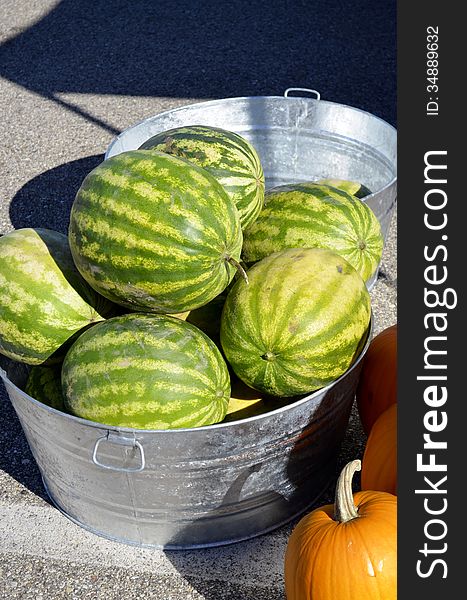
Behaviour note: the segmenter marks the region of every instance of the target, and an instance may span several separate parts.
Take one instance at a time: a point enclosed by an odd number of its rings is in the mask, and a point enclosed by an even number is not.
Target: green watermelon
[[[62,385],[67,409],[74,415],[108,425],[141,429],[161,429],[197,427],[218,422],[225,417],[230,396],[230,380],[226,364],[215,344],[197,328],[177,318],[164,315],[134,313],[109,319],[83,333],[70,349],[65,358],[62,370]]]
[[[81,277],[74,264],[66,235],[50,230],[25,228],[13,231],[0,238],[0,352],[10,358],[33,365],[59,360],[64,344],[85,327],[103,319],[114,306],[98,294]]]
[[[225,289],[239,266],[242,238],[238,211],[220,184],[202,168],[182,159],[158,152],[146,150],[133,150],[111,157],[98,166],[86,176],[77,194],[71,211],[69,237],[74,260],[80,272],[93,288],[111,300],[133,310],[166,313],[179,313],[204,305]]]
[[[343,191],[326,185],[313,183],[304,183],[276,187],[266,192],[265,207],[259,217],[244,233],[243,260],[247,263],[253,263],[273,253],[286,248],[309,247],[326,248],[335,251],[352,264],[366,282],[374,274],[380,261],[383,248],[383,239],[379,222],[372,210],[364,203]]]
[[[273,396],[292,396],[310,392],[329,384],[344,373],[352,364],[360,353],[370,322],[370,296],[362,279],[352,266],[340,256],[326,249],[294,248],[275,253],[265,258],[248,270],[249,284],[239,280],[230,291],[223,309],[220,337],[225,355],[237,376],[249,386]]]
[[[265,181],[263,171],[258,154],[252,145],[245,139],[237,134],[223,129],[201,125],[192,125],[173,129],[157,134],[142,144],[141,149],[156,150],[186,159],[205,169],[219,181],[235,204],[239,212],[242,228],[246,227],[257,218],[263,206]]]
[[[336,188],[346,192],[360,199],[366,197],[372,193],[367,187],[362,184],[358,182],[338,179],[320,179],[315,183],[328,185]]]
[[[25,388],[25,392],[30,396],[46,405],[61,411],[65,411],[64,403],[61,384],[61,363],[50,367],[39,365],[32,367],[28,376]]]

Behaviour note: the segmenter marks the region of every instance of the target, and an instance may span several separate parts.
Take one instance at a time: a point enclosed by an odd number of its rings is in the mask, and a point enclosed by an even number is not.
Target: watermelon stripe
[[[221,323],[225,320],[236,323],[237,331],[244,341],[250,351],[261,348],[263,346],[262,337],[262,330],[256,326],[252,319],[244,318],[243,311],[240,311],[234,301],[224,305],[223,311],[221,319]],[[239,282],[238,280],[228,295],[234,297],[241,288],[239,286]],[[254,293],[252,293],[248,301],[252,302]]]
[[[251,263],[281,249],[295,247],[323,247],[336,251],[352,264],[366,281],[374,272],[381,258],[383,243],[379,222],[374,214],[368,206],[345,192],[329,186],[308,183],[278,187],[266,192],[265,207],[260,216],[245,232],[243,251],[243,258],[247,263]]]
[[[130,176],[120,174],[122,170],[120,164],[115,168],[104,163],[101,169],[93,171],[87,179],[82,191],[90,197],[90,203],[97,203],[103,208],[111,207],[120,214],[126,214],[130,211],[134,210],[134,206],[127,203],[121,204],[120,197],[131,194],[134,203],[140,202],[138,208],[152,217],[152,221],[158,226],[154,227],[154,232],[163,231],[166,224],[156,220],[157,216],[156,207],[161,206],[174,217],[179,217],[189,220],[191,226],[202,232],[204,228],[225,229],[224,207],[219,208],[217,199],[208,185],[205,195],[197,197],[197,204],[212,209],[201,219],[191,205],[188,209],[183,207],[184,197],[188,188],[195,189],[199,186],[206,188],[206,174],[195,172],[191,178],[185,172],[182,176],[164,174],[168,169],[163,168],[152,173],[153,181],[148,181],[149,173],[145,178],[141,174],[141,169],[145,167],[147,161],[143,158],[140,162],[132,161]],[[171,227],[172,235],[180,235],[177,227]],[[143,224],[147,226],[147,219],[143,218]],[[137,215],[135,222],[140,223]],[[218,187],[216,193],[220,192]]]
[[[249,270],[249,286],[240,280],[233,287],[227,298],[221,320],[221,342],[226,356],[238,376],[248,385],[272,395],[290,396],[311,391],[325,385],[339,376],[352,364],[368,326],[370,314],[370,298],[363,281],[352,266],[335,253],[322,249],[289,249],[272,255],[259,262]]]
[[[294,356],[301,355],[302,352],[307,352],[306,356],[309,359],[313,358],[313,366],[316,371],[330,372],[334,372],[335,369],[340,370],[340,361],[348,366],[349,356],[349,348],[355,348],[362,336],[360,331],[354,328],[347,328],[339,329],[339,336],[330,343],[325,344],[321,344],[321,339],[333,335],[333,327],[323,332],[322,336],[318,336],[309,340],[309,346],[313,346],[314,350],[313,355],[304,345],[293,347],[288,347],[286,352],[282,353],[280,357],[289,363],[293,363],[291,369],[296,371],[296,373],[304,372],[304,369],[300,369],[299,365],[295,365],[292,360]]]
[[[181,232],[179,227],[156,221],[157,213],[149,207],[138,207],[138,209],[113,202],[111,198],[102,198],[92,191],[84,189],[82,193],[83,206],[92,208],[93,202],[98,203],[105,213],[105,219],[118,218],[118,222],[128,231],[135,234],[135,238],[143,248],[148,243],[156,243],[156,236],[161,236],[176,247],[185,247],[186,239]],[[192,230],[198,231],[201,238],[203,232],[203,226],[201,222],[190,219]],[[177,210],[178,221],[183,225],[185,219],[190,218],[189,212]],[[89,218],[83,222],[83,226],[93,227],[93,219]],[[196,238],[193,242],[193,248],[197,247]],[[210,229],[206,229],[207,233],[211,233]],[[212,242],[216,239],[213,234]],[[175,212],[172,206],[171,213]],[[106,223],[103,217],[102,223]],[[97,223],[93,228],[97,229]],[[109,193],[113,193],[110,188]],[[144,229],[141,228],[144,223]]]
[[[105,336],[87,336],[86,346],[81,351],[82,360],[94,360],[93,353],[104,351],[107,354],[113,351],[116,357],[125,359],[120,354],[122,346],[138,345],[144,356],[153,350],[162,350],[176,352],[185,345],[189,346],[197,337],[197,333],[193,328],[183,329],[184,337],[181,339],[179,323],[173,318],[165,317],[163,323],[165,327],[156,329],[158,335],[151,329],[144,327],[136,331],[128,326],[126,321],[113,321],[113,328],[105,328]],[[134,319],[139,323],[136,319],[140,316],[142,325],[146,323],[147,314],[133,314],[130,323]],[[163,319],[162,316],[153,315],[153,319]],[[155,325],[160,322],[155,320]]]
[[[110,319],[86,332],[79,337],[66,356],[62,371],[62,379],[66,406],[76,415],[105,424],[146,429],[163,429],[179,427],[195,427],[216,422],[225,417],[230,396],[230,381],[228,371],[220,353],[212,341],[194,326],[175,318],[160,315],[131,314]]]
[[[174,313],[191,310],[206,303],[223,291],[236,271],[226,260],[227,255],[239,260],[242,241],[242,234],[237,210],[218,182],[202,169],[186,161],[158,152],[140,150],[126,152],[105,161],[86,177],[77,195],[72,209],[70,223],[70,243],[74,259],[80,271],[90,284],[102,294],[118,303],[137,309]]]
[[[179,142],[187,140],[187,144],[193,152],[205,150],[217,150],[221,164],[227,163],[229,156],[235,158],[236,153],[241,153],[245,162],[260,165],[259,160],[256,154],[252,152],[251,147],[242,137],[237,134],[222,129],[196,125],[188,127],[182,127],[164,132],[158,134],[143,144],[141,148],[147,149],[154,148],[157,143],[159,151],[167,151],[167,144],[165,140],[168,138],[178,141],[181,152],[186,151],[184,145]],[[161,139],[164,142],[157,142]]]
[[[2,308],[2,315],[0,323],[0,330],[4,331],[17,332],[18,336],[17,342],[21,347],[21,341],[24,340],[24,336],[28,335],[28,345],[39,350],[41,346],[47,339],[53,340],[54,336],[53,331],[60,330],[69,338],[73,333],[91,322],[86,319],[67,315],[65,311],[61,314],[47,313],[49,306],[52,311],[54,306],[49,302],[45,303],[41,306],[31,305],[29,311],[23,312],[15,309],[14,299],[4,296],[2,300],[11,304]],[[38,310],[38,317],[31,320],[31,314],[33,314]],[[48,332],[53,332],[51,336]],[[30,328],[29,335],[27,333]]]
[[[85,246],[81,255],[93,260],[97,263],[112,265],[114,256],[119,256],[118,251],[122,252],[122,258],[126,256],[130,262],[129,268],[132,268],[132,259],[152,275],[154,270],[166,265],[171,273],[175,270],[184,271],[202,266],[203,262],[212,262],[209,257],[202,254],[203,249],[209,250],[208,244],[198,251],[193,247],[186,246],[184,251],[182,246],[177,247],[172,240],[161,235],[157,244],[150,240],[146,242],[145,236],[137,234],[137,226],[123,228],[113,227],[103,219],[92,219],[87,217],[86,219],[77,218],[76,222],[84,229],[85,227],[88,235],[93,234],[102,238],[102,243],[108,250],[104,254],[100,245],[91,243]],[[128,250],[137,250],[129,256]],[[125,217],[120,220],[125,226]],[[134,229],[134,234],[130,229]]]
[[[244,186],[248,185],[256,187],[254,184],[255,180],[252,180],[251,176],[248,170],[246,169],[236,171],[231,168],[225,167],[219,167],[215,168],[211,167],[210,172],[216,176],[216,178],[224,178],[225,183],[229,184],[229,188],[238,188],[237,191],[241,191],[244,187]],[[229,179],[233,180],[230,184]]]
[[[207,390],[205,386],[184,385],[176,382],[160,380],[156,371],[153,375],[154,384],[157,385],[158,393],[165,393],[170,396],[170,402],[152,402],[143,398],[138,401],[133,399],[134,389],[133,381],[125,384],[117,378],[118,374],[112,373],[112,380],[104,381],[100,384],[96,383],[90,388],[86,388],[85,378],[74,381],[71,372],[68,387],[72,384],[74,389],[81,389],[85,390],[81,405],[88,414],[92,413],[99,418],[106,413],[110,415],[122,411],[124,415],[131,416],[132,412],[137,413],[146,410],[162,412],[176,412],[177,406],[180,410],[198,402],[187,402],[187,398],[196,398],[205,394]],[[125,395],[128,399],[128,406],[123,402],[115,402],[116,397],[123,398]],[[98,377],[99,373],[90,373],[88,377]],[[149,395],[151,391],[148,386],[145,392]],[[142,372],[138,373],[140,377],[146,374]],[[135,374],[131,374],[131,379],[134,379]]]
[[[0,252],[0,258],[5,259],[5,265],[2,270],[8,275],[4,276],[0,271],[0,286],[6,301],[4,310],[8,310],[8,304],[15,313],[26,313],[36,306],[43,319],[43,323],[55,327],[55,318],[62,322],[66,315],[67,319],[73,323],[72,327],[76,327],[76,322],[83,322],[92,319],[97,316],[93,307],[87,305],[79,293],[71,287],[64,273],[57,268],[40,268],[34,259],[36,248],[31,246],[28,253],[15,248],[13,244],[11,248],[7,248]]]
[[[361,306],[365,307],[367,302],[367,295],[366,290],[358,294],[355,293],[347,299],[345,313],[340,308],[341,302],[347,288],[347,283],[343,276],[334,285],[331,283],[320,291],[320,295],[317,302],[313,302],[313,320],[314,330],[309,327],[303,333],[303,338],[296,334],[288,339],[287,347],[287,351],[294,353],[301,350],[303,346],[308,346],[310,341],[321,350],[326,350],[326,346],[335,347],[337,343],[337,337],[340,331],[348,324],[352,324],[351,319],[349,322],[349,314],[358,314]],[[329,322],[329,314],[338,315],[338,317]],[[305,307],[295,309],[299,314]],[[282,307],[284,311],[287,307]]]
[[[270,347],[273,351],[275,332],[281,329],[281,322],[285,315],[279,306],[276,310],[271,310],[275,297],[281,297],[286,299],[284,303],[288,305],[299,295],[300,291],[298,288],[295,295],[290,296],[289,292],[290,288],[286,278],[274,278],[268,286],[257,286],[252,288],[251,299],[249,305],[250,313],[259,316],[258,326],[261,332],[261,345],[263,348]],[[281,257],[275,256],[271,258],[270,267],[271,273],[277,266],[277,262]]]
[[[80,276],[73,262],[66,236],[46,229],[19,229],[0,238],[0,352],[11,358],[33,365],[39,365],[50,359],[58,359],[57,352],[73,335],[91,323],[102,320],[111,307],[108,302],[97,295]]]
[[[313,303],[313,328],[309,325],[301,338],[294,328],[296,321],[290,321],[290,314],[301,314],[305,309],[303,299],[308,297],[308,291],[306,282],[299,288],[297,288],[293,303],[283,304],[278,309],[279,314],[282,314],[282,318],[279,322],[277,327],[279,334],[276,342],[281,348],[285,344],[288,351],[300,346],[303,339],[308,340],[314,339],[313,332],[319,325],[323,314],[325,319],[330,310],[333,297],[339,297],[342,292],[341,286],[334,281],[329,281],[326,286],[319,290],[320,294]],[[283,297],[280,291],[276,294],[279,298]],[[280,356],[285,356],[283,351]]]
[[[258,215],[263,205],[264,199],[264,175],[259,157],[251,144],[237,134],[222,129],[196,125],[188,127],[182,127],[160,133],[146,141],[140,148],[171,154],[186,159],[203,168],[219,181],[233,201],[239,211],[242,227],[248,226]]]
[[[7,321],[5,317],[11,316],[7,314],[2,314],[2,321],[0,325],[0,339],[1,337],[0,350],[4,354],[22,362],[28,362],[28,364],[40,364],[46,360],[42,358],[42,353],[51,354],[56,350],[57,338],[51,333],[45,336],[41,331],[31,331],[35,324],[25,323],[31,327],[21,327],[11,320]],[[29,354],[33,362],[24,360]],[[13,312],[11,317],[16,318],[16,316]]]
[[[210,384],[209,378],[201,372],[193,369],[183,368],[175,364],[170,365],[165,361],[150,359],[137,359],[133,358],[131,364],[135,378],[142,377],[148,371],[159,377],[168,376],[168,381],[169,387],[172,381],[175,385],[173,392],[176,392],[177,377],[185,378],[189,375],[193,380],[198,381],[205,386]],[[129,367],[125,363],[125,359],[119,361],[114,359],[105,363],[101,362],[96,363],[92,361],[87,363],[84,357],[82,363],[69,370],[69,378],[76,382],[81,377],[103,375],[111,371],[114,372],[127,369]]]
[[[201,276],[189,278],[183,271],[177,278],[178,271],[164,268],[158,268],[158,283],[151,281],[145,281],[139,276],[138,287],[122,284],[115,286],[111,279],[105,281],[95,280],[95,285],[101,288],[102,293],[112,294],[125,293],[129,296],[136,293],[141,300],[141,294],[147,291],[147,295],[161,294],[157,306],[159,312],[173,313],[173,307],[175,302],[183,303],[190,306],[204,306],[206,295],[215,297],[218,289],[218,280],[212,277],[212,271],[201,272]],[[132,268],[125,267],[133,278],[136,278],[141,271],[136,260]],[[142,308],[138,300],[133,304],[125,299],[120,301],[124,305],[136,308]],[[113,266],[119,265],[120,276],[125,272],[118,260],[118,256],[114,256]],[[229,278],[234,272],[234,267],[226,264],[225,269],[229,271]],[[143,274],[147,273],[145,268]],[[165,299],[170,294],[169,299]]]
[[[122,189],[133,192],[132,180],[135,173],[137,178],[142,178],[141,172],[145,173],[143,179],[149,183],[145,191],[136,189],[136,195],[140,195],[143,199],[151,204],[165,204],[169,210],[176,209],[179,204],[184,202],[186,193],[201,186],[204,193],[197,196],[197,206],[205,206],[211,209],[200,222],[196,212],[192,210],[191,203],[185,216],[191,220],[196,219],[199,223],[216,227],[224,224],[224,214],[225,208],[224,203],[219,203],[218,197],[221,188],[215,186],[204,170],[200,169],[193,169],[191,164],[174,158],[167,155],[159,155],[157,163],[153,161],[154,153],[139,152],[135,151],[130,153],[124,153],[124,157],[131,153],[129,164],[131,168],[128,187]],[[156,165],[164,159],[169,160],[168,164],[157,169]],[[106,166],[114,172],[120,170],[120,164],[115,170],[113,164]],[[182,169],[182,163],[188,168]],[[99,178],[99,171],[96,176]]]

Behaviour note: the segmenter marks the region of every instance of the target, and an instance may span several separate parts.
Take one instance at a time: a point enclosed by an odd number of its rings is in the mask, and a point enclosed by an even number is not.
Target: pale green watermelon
[[[362,278],[348,262],[334,252],[324,249],[294,248],[275,253],[256,263],[248,272],[249,285],[240,279],[229,292],[222,314],[220,338],[225,355],[237,376],[249,386],[273,396],[293,396],[314,391],[332,382],[344,373],[358,357],[367,335],[371,313],[370,297]]]
[[[93,290],[80,275],[74,264],[66,235],[50,230],[25,228],[13,231],[0,238],[0,352],[8,357],[31,365],[60,360],[66,343],[83,328],[102,320],[113,308],[112,304]]]

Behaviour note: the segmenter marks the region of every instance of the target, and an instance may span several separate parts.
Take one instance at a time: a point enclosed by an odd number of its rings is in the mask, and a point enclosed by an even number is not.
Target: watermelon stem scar
[[[245,280],[246,284],[249,284],[249,282],[247,274],[245,270],[238,261],[233,258],[233,257],[226,255],[224,256],[225,260],[235,267],[244,280]]]

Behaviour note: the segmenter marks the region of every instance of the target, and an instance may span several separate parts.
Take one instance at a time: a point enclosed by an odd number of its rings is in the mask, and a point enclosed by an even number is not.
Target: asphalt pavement
[[[161,1],[115,2],[74,0],[52,1],[2,0],[0,7],[0,107],[2,131],[0,150],[0,235],[22,227],[46,227],[66,232],[71,203],[84,176],[102,160],[104,151],[115,135],[130,125],[161,111],[208,99],[249,95],[279,95],[290,85],[317,88],[324,98],[368,110],[395,125],[395,3],[360,1],[350,3],[306,1],[284,2]],[[166,552],[132,547],[102,539],[72,523],[50,504],[20,424],[0,383],[0,599],[120,599],[144,597],[165,600],[263,600],[284,600],[283,561],[287,540],[294,523],[256,539],[222,548],[184,552]],[[396,222],[393,218],[377,283],[371,292],[376,333],[397,321]],[[337,468],[363,454],[365,439],[354,407]],[[332,501],[332,490],[328,490],[321,502]]]

